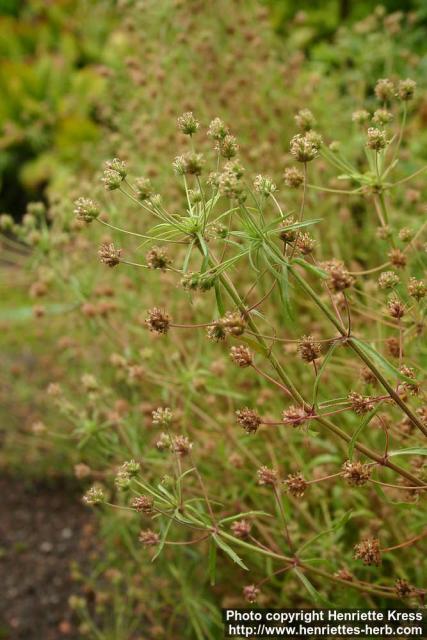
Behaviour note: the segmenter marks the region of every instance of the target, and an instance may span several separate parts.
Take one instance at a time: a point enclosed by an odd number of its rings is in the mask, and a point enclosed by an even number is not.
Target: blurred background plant
[[[427,104],[424,83],[427,57],[422,49],[426,16],[422,3],[389,3],[377,8],[373,2],[306,3],[249,1],[151,0],[30,2],[2,2],[0,80],[4,96],[0,109],[1,208],[13,217],[2,216],[1,320],[3,356],[1,402],[2,468],[21,477],[53,478],[64,475],[76,476],[82,490],[101,482],[113,501],[126,505],[115,479],[122,464],[133,457],[141,463],[145,479],[160,493],[170,490],[172,471],[155,446],[160,434],[151,417],[157,407],[172,406],[175,424],[195,441],[198,465],[216,501],[226,504],[230,515],[245,510],[273,510],[268,493],[255,486],[255,469],[265,463],[294,472],[290,459],[308,476],[332,473],[343,458],[341,449],[312,431],[250,438],[235,425],[235,410],[244,405],[278,416],[283,403],[268,383],[232,370],[226,349],[206,342],[203,332],[183,331],[171,341],[159,341],[144,328],[145,310],[166,302],[169,313],[183,323],[211,321],[212,293],[183,293],[172,272],[143,271],[122,265],[113,271],[98,263],[97,246],[103,241],[124,243],[123,237],[104,227],[87,229],[74,218],[74,201],[81,196],[100,200],[107,221],[132,232],[143,233],[147,228],[135,203],[119,197],[106,198],[100,178],[104,160],[115,157],[125,160],[132,175],[149,178],[166,205],[185,212],[186,194],[172,172],[171,159],[189,148],[176,124],[177,116],[192,109],[204,127],[219,116],[238,137],[239,152],[249,183],[258,172],[269,175],[278,187],[285,212],[299,211],[301,193],[285,186],[282,173],[295,162],[288,152],[298,110],[310,108],[327,143],[342,141],[345,156],[361,168],[366,131],[351,120],[353,111],[379,108],[374,90],[378,78],[413,78],[420,85],[411,111],[398,166],[402,179],[425,164]],[[88,596],[70,601],[79,618],[82,638],[222,638],[218,606],[243,606],[241,591],[247,579],[219,549],[215,586],[194,546],[167,547],[152,565],[137,540],[142,521],[131,511],[98,507],[100,547],[88,572],[73,566],[72,577]],[[392,545],[395,528],[403,540],[411,527],[419,531],[426,521],[413,495],[364,489],[356,493],[336,483],[301,502],[294,499],[284,508],[297,511],[289,530],[303,541],[316,530],[330,530],[313,549],[331,571],[337,554],[357,542],[356,530],[380,535]],[[355,272],[383,262],[388,240],[380,238],[368,199],[318,191],[310,194],[311,217],[322,219],[320,228],[311,228],[319,261],[337,255]],[[261,600],[270,606],[301,606],[327,598],[342,606],[390,604],[387,598],[310,583],[303,593],[298,582],[272,577]],[[408,228],[412,238],[425,216],[425,182],[422,174],[398,189],[393,200],[393,231]],[[277,296],[271,314],[293,340],[301,337],[305,329],[322,332],[323,324],[304,299],[295,299],[297,323],[288,324]],[[404,555],[387,559],[382,574],[421,583],[424,567]],[[323,378],[345,397],[351,368],[338,358]],[[305,365],[295,362],[291,344],[280,353],[304,390],[312,388],[312,376]],[[333,190],[342,186],[323,158],[314,163],[310,180]],[[122,258],[144,262],[143,239],[130,237]],[[371,582],[383,577],[348,556],[348,569]],[[421,250],[410,265],[411,273],[423,278],[426,262]],[[233,280],[241,287],[250,285],[249,269],[234,269]],[[255,575],[273,574],[270,560],[254,560]],[[372,321],[380,341],[391,336],[376,315]],[[370,445],[380,446],[383,431],[377,428],[366,434]],[[208,154],[212,142],[201,134],[196,150]],[[383,527],[392,507],[399,513],[396,526]],[[359,422],[348,416],[344,427],[351,432]],[[425,367],[425,353],[420,348],[418,366]],[[354,519],[349,527],[344,516],[351,508]],[[423,462],[414,456],[412,471]]]

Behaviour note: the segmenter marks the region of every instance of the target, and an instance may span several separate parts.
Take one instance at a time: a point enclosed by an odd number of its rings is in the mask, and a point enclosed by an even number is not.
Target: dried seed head
[[[164,408],[160,407],[152,412],[152,421],[153,425],[159,426],[164,428],[169,426],[173,419],[173,414],[170,408],[166,407]]]
[[[395,94],[395,89],[394,85],[392,81],[388,79],[379,79],[376,84],[375,89],[375,94],[378,99],[382,102],[386,102],[392,100]]]
[[[260,593],[260,590],[256,586],[252,584],[252,585],[245,586],[243,590],[243,594],[246,601],[252,604],[256,602]]]
[[[409,279],[408,290],[409,295],[419,301],[426,296],[427,292],[427,288],[425,282],[421,280],[417,280],[416,278],[412,277]]]
[[[370,478],[371,474],[371,470],[369,466],[360,462],[352,462],[348,460],[343,464],[343,477],[347,482],[351,486],[361,486],[367,483]]]
[[[207,135],[214,140],[219,141],[223,140],[228,134],[229,132],[228,128],[221,119],[217,117],[213,120],[211,122],[208,129]]]
[[[394,588],[396,595],[400,598],[404,598],[409,596],[413,594],[414,590],[414,588],[410,585],[408,581],[404,579],[397,579],[395,583]]]
[[[403,242],[408,242],[412,239],[414,234],[413,230],[407,227],[405,227],[399,230],[399,239]]]
[[[172,449],[179,457],[184,457],[189,454],[193,446],[188,437],[179,435],[172,439]]]
[[[251,524],[247,520],[243,519],[232,523],[231,528],[234,536],[241,539],[244,539],[249,537],[251,530]]]
[[[415,91],[416,87],[416,82],[408,78],[400,81],[398,87],[397,94],[401,100],[406,101],[411,100],[414,96]]]
[[[284,170],[284,180],[287,187],[296,189],[300,187],[304,182],[304,174],[299,170],[295,167],[291,167]]]
[[[331,289],[336,292],[344,291],[346,289],[352,286],[354,282],[354,278],[349,273],[345,267],[343,262],[339,260],[333,259],[321,265],[327,273],[329,277],[328,280],[328,284]]]
[[[238,180],[242,178],[245,172],[245,169],[238,158],[234,158],[234,159],[227,161],[224,166],[224,170],[231,173],[235,175],[235,176]]]
[[[319,358],[321,354],[321,348],[320,343],[316,342],[312,336],[303,336],[300,340],[297,347],[297,351],[302,360],[308,363],[310,363]]]
[[[88,505],[95,505],[103,503],[107,500],[101,487],[96,486],[92,486],[86,493],[83,498],[83,502]]]
[[[139,177],[135,182],[135,187],[137,194],[137,198],[142,202],[151,198],[154,194],[154,190],[150,179],[146,177]]]
[[[254,188],[256,192],[260,193],[263,197],[268,197],[276,191],[276,186],[272,180],[267,176],[257,175],[254,181]]]
[[[357,124],[365,124],[369,121],[370,117],[370,113],[366,110],[362,109],[354,112],[353,111],[352,117],[352,121],[356,123]]]
[[[165,334],[168,332],[170,323],[170,316],[164,311],[156,307],[148,311],[147,317],[145,321],[150,331],[160,334]]]
[[[148,530],[141,531],[139,535],[139,541],[145,546],[155,546],[159,543],[160,539],[158,534],[149,528]]]
[[[249,348],[242,345],[238,346],[233,346],[230,351],[230,356],[233,362],[240,367],[244,368],[252,365],[253,359],[252,354]]]
[[[298,129],[304,132],[310,131],[312,129],[316,126],[316,121],[312,113],[309,109],[302,109],[295,115],[294,119]]]
[[[355,392],[351,392],[348,397],[351,404],[351,408],[357,415],[361,415],[365,414],[370,411],[375,407],[375,400],[369,396],[363,396]]]
[[[151,496],[147,496],[139,496],[134,498],[131,502],[131,506],[138,512],[143,513],[146,515],[151,515],[153,512],[154,504],[154,500]]]
[[[157,247],[153,247],[146,255],[146,260],[147,264],[150,269],[159,269],[165,271],[170,264],[171,264],[171,260],[168,258],[167,253],[164,249]]]
[[[285,244],[289,244],[295,241],[298,234],[298,230],[294,228],[290,228],[294,225],[298,223],[292,215],[285,220],[281,224],[281,229],[279,237]]]
[[[292,496],[299,498],[303,497],[308,485],[306,481],[301,473],[297,473],[293,474],[289,474],[284,481],[285,486],[286,485],[287,489]]]
[[[173,167],[177,175],[193,175],[200,176],[202,172],[204,161],[203,155],[193,152],[186,152],[188,153],[176,157],[173,163]]]
[[[115,247],[113,243],[104,242],[100,247],[98,252],[101,262],[111,267],[117,266],[120,262],[120,258],[122,251],[121,249]]]
[[[236,411],[237,421],[244,429],[247,433],[251,434],[256,432],[261,423],[261,418],[257,412],[246,407],[246,408]]]
[[[398,285],[400,281],[399,276],[395,272],[391,271],[387,271],[382,273],[381,273],[378,280],[378,284],[379,288],[384,290],[388,289],[392,289]]]
[[[385,225],[377,228],[376,232],[376,236],[380,239],[382,240],[386,240],[392,237],[392,232],[391,228],[387,225]]]
[[[191,136],[199,130],[200,123],[197,121],[192,112],[186,112],[177,119],[178,128],[183,134]]]
[[[206,331],[208,339],[214,342],[219,342],[225,339],[227,334],[221,322],[219,321],[208,327]]]
[[[322,141],[321,137],[316,134],[314,136],[309,133],[304,135],[298,134],[293,137],[290,142],[290,154],[299,162],[306,163],[313,160],[317,157]]]
[[[390,315],[392,318],[401,319],[405,314],[405,306],[398,298],[394,297],[389,300],[387,304]]]
[[[235,172],[225,169],[218,177],[218,185],[219,193],[224,196],[242,203],[246,198],[243,187],[235,173]]]
[[[388,142],[385,131],[374,127],[369,127],[367,133],[367,138],[366,145],[368,148],[378,152],[382,150],[387,146]]]
[[[315,240],[309,233],[305,232],[303,233],[299,233],[296,240],[296,243],[299,250],[303,255],[308,255],[312,253],[316,244]]]
[[[379,109],[374,112],[374,114],[372,120],[376,125],[383,126],[389,123],[393,120],[393,114],[387,110],[385,109]]]
[[[262,485],[275,486],[278,481],[278,472],[274,469],[270,469],[266,466],[263,466],[257,470],[258,485]]]
[[[118,489],[124,491],[128,490],[131,484],[131,478],[129,474],[124,470],[119,470],[115,478],[115,484]]]
[[[98,203],[88,198],[80,197],[74,203],[75,207],[74,212],[78,220],[85,221],[83,222],[89,223],[98,217],[100,213],[100,209]]]
[[[227,312],[225,316],[220,321],[226,332],[235,336],[239,336],[243,334],[245,330],[245,321],[242,315],[238,312]]]
[[[216,147],[224,158],[229,159],[234,158],[237,154],[239,147],[237,141],[235,137],[229,134],[227,134],[224,138],[217,142],[217,147]]]
[[[407,259],[405,254],[399,249],[392,249],[388,254],[389,259],[393,266],[397,268],[401,268],[405,267],[407,263]]]
[[[381,562],[381,552],[379,542],[379,540],[375,538],[366,539],[355,545],[354,550],[354,555],[355,559],[360,559],[366,565],[374,565],[378,566]]]
[[[283,423],[291,426],[296,427],[303,425],[306,421],[309,416],[304,407],[295,407],[293,405],[283,411],[282,416]]]

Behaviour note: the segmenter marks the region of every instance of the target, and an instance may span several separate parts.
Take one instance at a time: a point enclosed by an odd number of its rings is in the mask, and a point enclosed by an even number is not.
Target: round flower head
[[[184,134],[191,136],[196,133],[199,128],[200,124],[199,123],[194,116],[192,112],[187,112],[180,116],[177,121],[179,130]]]
[[[173,163],[174,171],[179,175],[194,175],[199,176],[201,175],[204,162],[203,155],[193,152],[187,152],[186,154],[176,157]]]
[[[386,102],[392,100],[395,94],[395,89],[394,85],[392,81],[388,79],[379,79],[376,84],[375,89],[375,94],[378,99],[382,102]]]
[[[363,396],[355,392],[351,392],[348,396],[348,399],[351,404],[351,409],[358,415],[363,415],[367,413],[372,410],[375,406],[375,400],[369,396]]]
[[[233,346],[230,351],[230,356],[234,363],[238,365],[239,367],[244,368],[252,365],[253,359],[252,354],[248,347],[242,345],[238,346]]]
[[[314,128],[316,124],[316,121],[312,113],[309,109],[301,109],[295,116],[295,121],[297,126],[301,131],[306,132]]]
[[[145,321],[150,330],[155,333],[161,334],[165,334],[169,331],[170,319],[169,315],[165,312],[156,307],[148,311],[148,315]]]
[[[412,277],[409,279],[408,290],[409,295],[419,302],[423,298],[427,295],[427,287],[424,281]]]
[[[158,534],[155,532],[149,529],[150,530],[141,531],[139,535],[139,541],[145,546],[155,546],[159,543],[160,539]]]
[[[401,268],[405,267],[407,263],[407,259],[405,254],[399,249],[392,249],[388,254],[388,256],[392,265],[397,268]]]
[[[98,217],[100,213],[100,209],[98,204],[93,200],[88,198],[80,197],[74,203],[75,207],[74,212],[78,220],[85,221],[83,222],[89,223]]]
[[[150,198],[154,193],[150,178],[140,177],[135,182],[135,188],[137,193],[137,197],[140,201],[144,201]]]
[[[239,148],[237,141],[235,137],[229,134],[227,134],[218,144],[218,149],[223,157],[227,159],[230,159],[236,156]]]
[[[244,587],[243,592],[244,597],[246,601],[252,604],[256,602],[260,592],[259,588],[258,588],[254,585],[249,585]]]
[[[290,153],[295,157],[298,162],[306,163],[311,161],[317,157],[322,142],[320,137],[317,138],[310,134],[311,132],[304,135],[300,134],[295,135],[291,140],[290,145]]]
[[[303,336],[299,342],[297,347],[297,351],[302,360],[308,363],[312,362],[320,357],[321,353],[321,349],[320,344],[316,342],[312,336]]]
[[[250,534],[251,530],[251,524],[247,520],[243,519],[232,523],[231,528],[233,535],[238,538],[243,539],[248,538]]]
[[[411,100],[414,96],[415,91],[416,87],[416,82],[408,78],[400,81],[398,87],[397,94],[402,101],[406,101]]]
[[[211,122],[208,129],[207,135],[213,139],[217,141],[221,141],[227,136],[229,132],[228,128],[221,119],[217,117],[213,120]]]
[[[369,465],[358,462],[352,462],[348,460],[343,464],[343,476],[349,485],[354,486],[361,486],[367,483],[370,478],[371,474],[371,469]]]
[[[146,515],[152,515],[154,508],[154,500],[151,496],[147,496],[143,495],[145,496],[140,496],[136,497],[132,500],[131,505],[137,512],[143,513]]]
[[[366,565],[380,565],[381,561],[381,552],[379,542],[379,540],[375,538],[370,538],[362,541],[354,546],[354,557],[361,560]]]
[[[107,242],[102,244],[98,252],[101,261],[108,266],[111,267],[117,266],[120,262],[120,258],[122,250],[115,247],[116,246],[112,243]]]
[[[352,117],[352,121],[356,123],[357,124],[361,124],[361,125],[365,124],[369,121],[370,117],[370,113],[366,110],[362,109],[354,112],[353,111]]]
[[[398,285],[400,281],[398,276],[392,271],[387,271],[380,274],[378,281],[378,287],[384,290],[388,289],[392,289]]]
[[[284,483],[287,489],[292,496],[299,498],[303,497],[308,485],[301,473],[294,474],[289,474],[284,481]]]
[[[276,191],[276,186],[269,177],[260,175],[258,175],[254,181],[254,187],[256,191],[265,197],[269,197],[273,193]]]
[[[126,163],[118,158],[113,158],[115,159],[106,161],[105,165],[105,169],[107,170],[116,172],[120,177],[122,181],[125,179],[127,175]]]
[[[270,469],[265,466],[263,466],[258,469],[257,473],[258,483],[260,485],[275,486],[278,481],[278,472],[274,469]]]
[[[393,118],[393,114],[387,110],[385,109],[379,109],[374,112],[374,114],[372,120],[376,125],[383,126],[391,122]]]
[[[154,247],[147,253],[146,258],[147,266],[151,269],[158,269],[164,271],[167,269],[171,262],[167,255],[166,251],[163,248]]]
[[[246,432],[250,434],[256,432],[261,423],[261,418],[257,412],[248,408],[245,408],[240,410],[236,411],[237,422],[241,425]]]
[[[367,132],[367,140],[366,145],[368,148],[378,152],[382,150],[387,146],[388,142],[385,131],[374,127],[370,127]]]
[[[328,285],[334,292],[340,292],[352,286],[354,282],[354,278],[349,273],[345,267],[343,262],[335,259],[322,264],[322,266],[328,274]]]
[[[300,187],[304,182],[304,174],[295,167],[291,167],[284,170],[284,179],[285,183],[289,188],[293,188],[295,189]]]

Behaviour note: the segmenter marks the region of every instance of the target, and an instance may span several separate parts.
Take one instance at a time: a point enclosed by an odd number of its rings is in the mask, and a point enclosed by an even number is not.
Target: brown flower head
[[[427,288],[425,282],[421,280],[417,280],[415,277],[410,277],[408,285],[408,291],[409,295],[419,301],[426,296],[427,292]]]
[[[397,579],[395,583],[394,588],[396,595],[400,598],[404,598],[409,596],[413,594],[414,590],[414,588],[409,584],[407,580],[403,579]]]
[[[247,520],[243,519],[232,523],[231,528],[234,536],[241,539],[244,539],[249,537],[251,530],[251,524]]]
[[[287,489],[291,495],[298,498],[303,497],[308,485],[306,481],[301,473],[297,473],[293,474],[289,474],[284,481],[285,486],[286,485]]]
[[[345,267],[343,262],[339,260],[334,259],[322,264],[329,277],[328,280],[328,284],[331,289],[336,292],[344,291],[346,289],[352,286],[354,282],[354,278],[349,273]]]
[[[132,499],[131,506],[138,512],[144,513],[146,515],[150,515],[153,513],[154,499],[150,496],[139,496]]]
[[[381,562],[381,552],[379,542],[379,540],[375,538],[369,538],[362,541],[354,546],[354,555],[355,559],[360,559],[366,565],[374,565],[378,566]]]
[[[407,259],[405,254],[404,254],[400,249],[396,248],[389,251],[388,256],[392,265],[397,268],[401,268],[405,267],[407,263]]]
[[[319,343],[315,341],[312,336],[303,336],[300,340],[297,347],[297,351],[302,360],[308,363],[310,363],[319,358],[321,354],[321,348]]]
[[[117,249],[113,243],[104,242],[100,247],[98,252],[101,262],[102,262],[110,267],[114,267],[120,263],[120,258],[122,251],[121,249]]]
[[[258,597],[260,593],[260,591],[256,586],[252,584],[252,585],[245,586],[243,590],[243,594],[246,601],[252,604],[256,602]]]
[[[295,189],[299,188],[304,182],[304,174],[300,170],[295,167],[285,168],[284,175],[284,180],[287,187]]]
[[[148,311],[148,312],[145,322],[150,330],[155,333],[161,334],[165,334],[168,332],[170,323],[170,316],[164,311],[156,307]]]
[[[258,469],[257,473],[258,483],[260,485],[264,485],[275,486],[278,481],[278,474],[277,470],[273,469],[269,469],[268,467],[264,465]]]
[[[149,530],[144,530],[140,532],[139,537],[139,541],[145,546],[154,546],[158,544],[160,540],[159,535],[155,532],[153,530],[147,529]]]
[[[172,449],[178,456],[183,457],[189,454],[193,446],[193,445],[187,436],[178,435],[172,439]]]
[[[360,462],[352,462],[348,460],[343,464],[343,476],[344,478],[350,486],[361,486],[367,483],[370,478],[371,474],[371,470],[369,466]]]
[[[348,397],[351,404],[351,409],[358,415],[362,415],[367,413],[372,410],[375,406],[375,400],[369,396],[363,396],[355,392],[351,392]]]
[[[245,320],[239,312],[227,312],[225,316],[221,320],[221,324],[227,333],[229,333],[235,336],[239,336],[243,334],[245,330]]]
[[[147,266],[151,269],[159,269],[165,271],[171,262],[167,255],[166,251],[163,248],[154,247],[147,253],[146,258]]]
[[[297,407],[293,405],[283,411],[282,415],[282,419],[285,424],[295,427],[303,425],[309,417],[309,412],[308,414],[304,407]]]
[[[389,313],[391,317],[397,319],[401,319],[405,314],[405,306],[398,298],[394,297],[388,301],[387,305]]]
[[[242,345],[238,346],[233,346],[230,351],[230,356],[233,362],[240,367],[244,368],[252,365],[253,359],[252,354],[249,348]]]
[[[248,408],[245,408],[240,410],[236,411],[237,421],[244,429],[248,433],[256,433],[258,428],[261,423],[261,418],[257,412]]]

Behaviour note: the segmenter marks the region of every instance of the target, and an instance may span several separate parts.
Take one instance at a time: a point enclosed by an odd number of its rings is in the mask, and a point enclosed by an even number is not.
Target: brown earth
[[[78,640],[77,622],[68,608],[69,595],[78,594],[78,585],[71,580],[70,567],[72,561],[87,566],[94,535],[93,515],[79,502],[79,494],[61,481],[48,484],[37,482],[27,482],[4,475],[0,480],[0,640]]]

